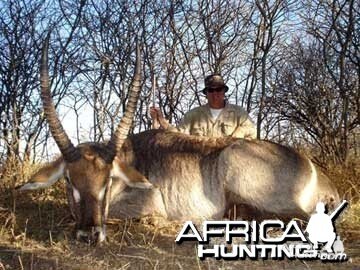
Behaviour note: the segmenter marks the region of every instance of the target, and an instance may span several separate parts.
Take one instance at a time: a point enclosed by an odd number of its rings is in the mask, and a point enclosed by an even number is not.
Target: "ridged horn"
[[[81,158],[81,155],[78,149],[74,147],[64,130],[62,125],[58,118],[53,102],[50,91],[49,84],[48,59],[48,51],[50,35],[49,33],[44,42],[42,50],[40,68],[41,97],[43,104],[44,112],[52,135],[63,156],[65,161],[69,162],[73,162]]]
[[[137,102],[139,97],[141,85],[141,65],[140,48],[137,41],[136,44],[136,65],[130,88],[128,100],[126,107],[125,112],[119,123],[108,144],[108,148],[111,155],[109,160],[111,163],[116,154],[121,148],[125,140],[128,136],[129,131],[132,124],[137,105]]]

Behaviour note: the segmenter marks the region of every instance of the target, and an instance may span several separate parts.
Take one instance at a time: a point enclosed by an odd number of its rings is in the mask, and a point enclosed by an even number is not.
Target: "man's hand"
[[[169,124],[165,118],[164,118],[162,113],[160,109],[156,107],[150,107],[150,115],[153,121],[155,129],[158,122],[161,128],[166,129],[168,128]]]
[[[163,117],[162,113],[160,109],[156,107],[150,107],[150,115],[153,121],[156,120],[160,119],[158,118],[163,118]]]

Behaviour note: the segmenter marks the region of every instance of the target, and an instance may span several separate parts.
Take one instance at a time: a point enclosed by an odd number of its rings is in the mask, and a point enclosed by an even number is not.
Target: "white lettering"
[[[229,221],[204,221],[203,224],[203,238],[205,242],[208,241],[208,237],[209,235],[216,236],[223,236],[224,234],[224,229],[217,229],[219,230],[213,229],[209,229],[212,227],[221,227],[219,226],[225,227]]]
[[[218,245],[214,245],[213,248],[204,248],[204,245],[198,245],[198,257],[201,258],[205,258],[206,253],[210,257],[220,258],[220,246]]]
[[[267,233],[268,229],[266,229],[270,227],[274,228],[279,227],[282,229],[284,228],[284,224],[282,221],[278,220],[264,220],[260,225],[260,231],[259,236],[260,238],[264,243],[269,242],[279,242],[283,241],[284,237],[274,238],[268,237]]]
[[[180,243],[184,239],[191,239],[195,240],[195,239],[199,242],[203,242],[203,239],[202,239],[200,234],[192,222],[193,221],[186,221],[182,229],[178,235],[175,241],[175,242]],[[189,234],[188,230],[189,228],[192,232],[192,234]]]
[[[307,240],[304,235],[300,228],[295,220],[293,220],[288,223],[288,224],[283,235],[283,238],[286,239],[291,239],[295,240],[296,239],[300,239],[304,242],[307,242]],[[291,229],[296,229],[294,230],[298,233],[296,234],[291,234],[289,233],[293,230]]]
[[[203,221],[203,236],[191,221],[187,221],[180,232],[175,241],[179,244],[184,240],[198,241],[198,254],[199,258],[212,257],[219,259],[235,259],[256,258],[269,259],[267,258],[277,259],[286,257],[291,259],[295,258],[302,259],[317,259],[329,261],[343,261],[347,259],[345,253],[333,254],[326,253],[313,249],[312,245],[308,242],[302,231],[296,221],[292,221],[285,225],[281,220],[266,220],[257,225],[257,221]],[[280,229],[282,234],[280,237],[272,238],[267,234],[269,229]],[[235,237],[243,238],[247,244],[231,244]],[[203,244],[209,242],[214,237],[218,237],[220,241],[223,240],[222,244]],[[261,244],[256,244],[258,238],[264,242]],[[285,242],[279,245],[280,240]],[[290,244],[285,243],[291,240]]]
[[[243,236],[245,237],[245,241],[250,241],[250,237],[249,233],[250,229],[249,226],[249,222],[245,221],[230,221],[226,223],[226,232],[225,230],[226,241],[227,243],[231,243],[234,236]],[[234,228],[241,228],[243,229],[231,230]]]

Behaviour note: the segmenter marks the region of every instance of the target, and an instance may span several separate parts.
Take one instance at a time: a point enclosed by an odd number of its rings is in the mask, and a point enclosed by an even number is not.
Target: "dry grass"
[[[360,163],[359,159],[354,158],[350,160],[346,166],[333,166],[329,168],[326,172],[330,178],[336,186],[342,198],[346,199],[349,203],[350,207],[346,210],[346,214],[342,218],[340,225],[344,233],[345,241],[347,237],[349,241],[356,240],[360,241],[360,173]]]
[[[340,194],[350,202],[358,202],[360,199],[360,159],[354,159],[350,160],[346,166],[331,166],[326,172],[332,181],[334,182],[338,189]]]
[[[336,183],[341,193],[345,195],[351,202],[351,206],[342,217],[338,224],[337,228],[344,241],[347,254],[351,256],[351,260],[340,265],[296,260],[272,261],[253,261],[249,260],[241,261],[217,261],[213,259],[208,259],[201,261],[197,258],[195,245],[188,243],[176,245],[174,240],[182,225],[165,221],[158,217],[148,217],[140,219],[116,220],[108,220],[108,240],[105,244],[95,247],[75,241],[73,235],[74,223],[70,217],[65,197],[64,184],[60,182],[49,189],[35,192],[18,193],[14,191],[14,187],[27,179],[39,167],[25,164],[23,167],[10,170],[2,178],[0,184],[0,270],[5,269],[311,269],[337,269],[341,268],[354,269],[360,266],[360,247],[359,238],[360,232],[359,173],[355,168],[345,169],[333,168],[329,173]]]

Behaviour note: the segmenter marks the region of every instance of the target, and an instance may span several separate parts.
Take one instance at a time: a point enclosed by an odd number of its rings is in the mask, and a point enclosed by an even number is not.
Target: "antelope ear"
[[[21,191],[28,190],[34,190],[44,188],[46,188],[50,186],[59,180],[64,174],[65,166],[65,162],[64,162],[62,157],[48,164],[43,167],[36,173],[30,178],[29,182],[21,186],[15,188]]]
[[[110,173],[110,177],[115,177],[121,179],[124,183],[130,187],[145,189],[148,189],[153,188],[152,182],[151,184],[148,179],[133,167],[129,166],[122,162],[116,157],[115,158],[112,164],[112,168]]]

